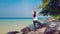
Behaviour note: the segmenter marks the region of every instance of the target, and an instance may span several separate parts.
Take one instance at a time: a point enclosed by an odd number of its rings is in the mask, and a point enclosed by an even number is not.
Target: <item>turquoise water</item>
[[[14,19],[10,19],[8,18],[6,19],[0,19],[0,34],[6,34],[7,32],[12,31],[17,31],[15,30],[19,31],[24,28],[27,27],[29,27],[32,23],[33,25],[33,19],[28,18],[30,19],[26,18],[28,19],[16,19],[18,18]],[[44,20],[42,18],[38,20]],[[3,33],[3,32],[4,32],[5,33]]]
[[[26,26],[33,24],[33,19],[31,18],[18,18],[20,19],[16,18],[10,18],[12,19],[8,18],[6,19],[5,17],[4,19],[0,19],[0,26],[6,26],[13,25],[11,26],[16,25],[23,25],[21,26],[28,25]],[[43,20],[41,17],[39,20]]]
[[[33,19],[31,18],[2,18],[4,19],[0,18],[0,25],[2,25],[6,24],[4,25],[8,24],[6,25],[11,24],[15,24],[13,23],[18,24],[16,23],[23,24],[33,24]],[[38,19],[41,20],[43,20],[43,18]]]

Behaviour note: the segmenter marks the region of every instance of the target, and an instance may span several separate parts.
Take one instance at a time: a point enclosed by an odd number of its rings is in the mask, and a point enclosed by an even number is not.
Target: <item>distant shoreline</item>
[[[31,17],[25,17],[21,18],[11,17],[0,17],[0,19],[34,19]],[[37,18],[40,19],[44,19],[42,18]]]

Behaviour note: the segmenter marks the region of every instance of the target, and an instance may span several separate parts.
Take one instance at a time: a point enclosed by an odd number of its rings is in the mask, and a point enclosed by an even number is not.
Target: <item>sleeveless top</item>
[[[38,20],[37,15],[38,14],[33,14],[33,20]]]

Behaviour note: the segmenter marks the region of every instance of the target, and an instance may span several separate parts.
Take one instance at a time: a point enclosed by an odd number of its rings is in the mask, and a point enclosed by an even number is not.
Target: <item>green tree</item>
[[[41,12],[39,13],[41,14],[45,15],[44,16],[49,14],[51,16],[57,19],[57,18],[60,19],[60,0],[42,0],[42,5],[38,8],[43,8]]]
[[[42,5],[38,7],[40,8],[44,8],[49,4],[50,0],[42,0]]]

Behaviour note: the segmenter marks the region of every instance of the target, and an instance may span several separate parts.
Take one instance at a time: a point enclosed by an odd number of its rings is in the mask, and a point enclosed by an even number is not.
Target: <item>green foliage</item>
[[[51,16],[55,18],[60,20],[60,5],[59,7],[58,5],[60,2],[59,3],[60,0],[46,0],[42,0],[42,5],[38,8],[43,8],[41,12],[39,13],[41,14],[45,15],[44,16],[49,14]],[[59,18],[57,18],[58,16]]]
[[[60,20],[60,16],[58,16],[57,19]]]
[[[42,0],[42,5],[38,8],[44,8],[49,4],[50,0]]]

